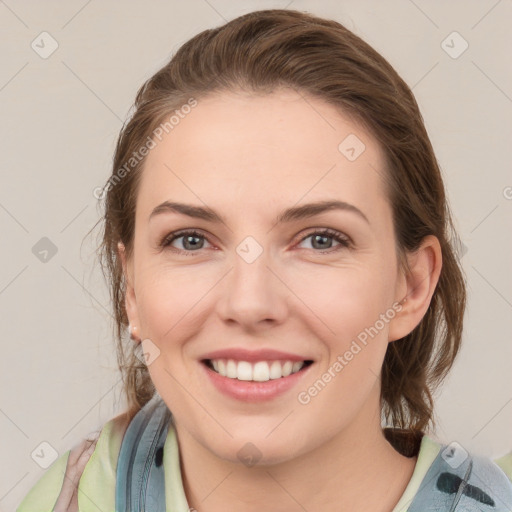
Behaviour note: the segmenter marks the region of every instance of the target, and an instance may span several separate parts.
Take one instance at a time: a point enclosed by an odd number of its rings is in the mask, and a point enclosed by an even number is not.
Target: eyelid
[[[299,241],[303,240],[314,234],[322,234],[326,236],[333,237],[337,237],[344,240],[348,243],[352,243],[351,238],[343,232],[336,230],[332,228],[324,227],[317,227],[313,228],[304,235],[300,235],[302,236]]]

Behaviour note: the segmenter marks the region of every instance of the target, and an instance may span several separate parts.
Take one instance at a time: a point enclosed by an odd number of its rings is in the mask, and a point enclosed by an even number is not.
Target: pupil
[[[315,246],[316,241],[319,239],[323,239],[325,241],[330,237],[323,235],[316,235],[313,240],[313,246]],[[326,248],[321,246],[320,246],[321,249]]]
[[[184,244],[185,248],[197,248],[197,245],[199,244],[192,242],[192,243],[191,247],[187,247],[187,243],[188,244],[190,239],[194,240],[195,239],[196,241],[199,240],[199,237],[190,235],[184,238]]]

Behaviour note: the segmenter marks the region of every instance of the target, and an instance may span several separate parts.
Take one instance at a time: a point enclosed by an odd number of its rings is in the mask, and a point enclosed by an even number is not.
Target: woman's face
[[[303,454],[344,433],[363,432],[380,424],[380,372],[388,342],[402,335],[395,332],[406,287],[397,263],[391,208],[382,182],[384,154],[369,133],[324,102],[286,89],[264,96],[224,93],[203,99],[152,149],[146,160],[138,194],[133,258],[128,261],[127,308],[131,324],[137,326],[145,351],[150,354],[149,371],[158,392],[174,414],[179,437],[188,438],[222,459],[237,461],[251,456],[273,464]],[[197,234],[179,234],[171,241],[172,232],[193,231]],[[306,206],[334,202],[338,207]],[[174,208],[162,206],[168,202],[182,205]]]

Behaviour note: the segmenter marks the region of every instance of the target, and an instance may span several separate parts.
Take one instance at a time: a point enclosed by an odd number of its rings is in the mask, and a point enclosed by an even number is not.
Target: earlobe
[[[390,324],[389,335],[389,341],[394,341],[408,335],[421,321],[428,309],[440,276],[442,265],[442,253],[439,241],[436,236],[430,235],[425,237],[417,251],[407,255],[409,270],[404,277],[406,291],[405,296],[398,297],[396,301],[402,303],[402,309]],[[401,293],[403,294],[403,287]]]

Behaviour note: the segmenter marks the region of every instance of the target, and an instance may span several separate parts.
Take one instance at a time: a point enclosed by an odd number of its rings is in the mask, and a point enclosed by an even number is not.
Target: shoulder
[[[70,507],[79,505],[79,511],[98,510],[97,505],[102,510],[113,510],[117,461],[122,438],[129,422],[128,417],[124,414],[120,414],[103,425],[100,432],[78,443],[55,461],[46,471],[25,497],[17,509],[17,512],[52,512],[57,504],[60,510],[66,510]],[[93,509],[89,498],[95,501]],[[78,493],[78,485],[83,492]]]
[[[493,459],[493,462],[498,465],[501,469],[506,475],[511,482],[512,480],[512,451],[501,457]]]
[[[430,503],[435,503],[439,510],[452,510],[455,505],[462,510],[496,511],[508,511],[512,509],[512,483],[510,478],[498,464],[490,458],[476,453],[469,453],[457,441],[446,445],[432,439],[425,439],[425,446],[438,447],[437,455],[432,459],[433,451],[429,458],[431,462],[423,478],[420,486],[408,511],[413,512],[423,510]]]
[[[447,511],[456,505],[456,510],[472,510],[497,512],[503,510],[508,512],[512,511],[512,453],[495,460],[466,450],[456,442],[445,444],[431,435],[411,436],[408,440],[404,432],[387,432],[388,436],[396,438],[397,433],[402,437],[402,442],[394,445],[397,449],[406,447],[407,456],[417,456],[416,464],[411,478],[401,498],[392,512],[423,512],[427,510]]]
[[[70,451],[68,450],[53,463],[40,478],[25,497],[17,509],[17,512],[30,512],[34,511],[47,512],[51,512],[54,508],[59,493],[62,486]]]

